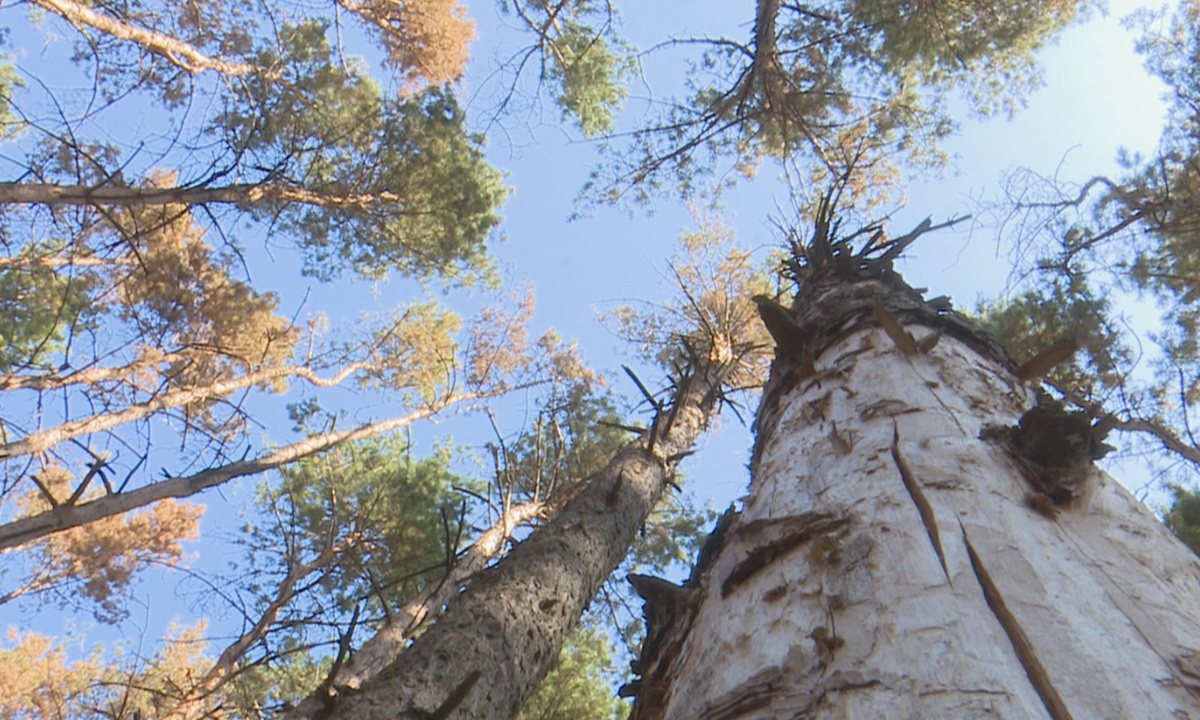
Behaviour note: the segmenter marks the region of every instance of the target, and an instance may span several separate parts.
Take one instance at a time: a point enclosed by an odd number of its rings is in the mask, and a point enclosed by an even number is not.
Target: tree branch
[[[351,364],[329,379],[321,379],[309,368],[302,366],[287,366],[268,368],[200,388],[172,391],[117,412],[101,414],[66,423],[45,431],[33,434],[16,441],[0,444],[0,460],[42,452],[64,441],[105,430],[146,417],[162,410],[188,405],[211,398],[222,397],[235,391],[285,377],[300,376],[317,386],[329,387],[339,383],[355,371],[367,366],[365,362]]]
[[[63,185],[57,184],[0,182],[0,204],[139,206],[176,204],[197,205],[213,203],[224,204],[242,204],[269,201],[295,202],[322,207],[352,207],[366,210],[379,205],[402,203],[402,199],[391,192],[340,195],[313,190],[303,187],[277,183],[239,184],[217,187],[144,187]]]
[[[36,390],[40,391],[55,390],[75,384],[86,384],[93,385],[97,383],[125,378],[151,365],[159,363],[174,363],[182,358],[176,354],[169,354],[158,358],[151,362],[135,362],[122,367],[94,367],[77,370],[65,375],[60,375],[52,373],[33,376],[17,375],[0,376],[0,392],[16,390]]]
[[[136,43],[165,58],[179,67],[191,73],[195,73],[205,70],[213,70],[230,76],[240,76],[255,72],[259,69],[251,64],[226,61],[206,55],[193,46],[174,37],[125,23],[119,20],[102,14],[71,0],[31,0],[37,5],[74,23],[87,25],[120,39]]]
[[[232,678],[239,668],[240,662],[250,648],[267,634],[282,609],[294,598],[297,583],[311,573],[333,563],[345,548],[329,545],[315,558],[309,562],[296,564],[289,571],[276,589],[275,596],[262,611],[258,619],[250,629],[227,646],[206,673],[192,687],[178,704],[166,714],[162,715],[163,720],[182,720],[199,715],[197,705]]]
[[[438,617],[452,598],[459,594],[467,581],[496,557],[517,528],[545,515],[551,504],[543,501],[534,501],[509,507],[498,521],[481,535],[438,583],[431,586],[401,607],[375,635],[364,643],[327,682],[329,696],[314,691],[285,716],[284,720],[313,720],[326,706],[333,695],[356,690],[401,654],[422,626]]]
[[[362,426],[356,429],[317,435],[281,448],[256,459],[231,463],[189,476],[167,479],[125,492],[106,496],[75,506],[61,506],[32,516],[19,519],[0,526],[0,550],[28,543],[50,534],[60,532],[108,517],[133,510],[167,498],[185,498],[238,477],[262,473],[330,449],[339,444],[377,435],[407,426],[419,420],[431,417],[453,405],[497,396],[514,388],[504,388],[492,391],[454,394],[403,416]]]
[[[92,257],[61,257],[57,256],[41,257],[0,257],[0,269],[19,267],[63,267],[67,266],[82,267],[132,266],[137,264],[137,260],[130,258],[117,258],[111,259]]]

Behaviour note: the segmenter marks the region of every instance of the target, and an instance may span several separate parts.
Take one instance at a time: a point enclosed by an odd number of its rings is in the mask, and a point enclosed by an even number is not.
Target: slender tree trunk
[[[634,718],[726,719],[743,718],[1178,718],[1200,717],[1200,563],[1144,506],[1090,461],[1099,453],[1102,428],[1023,387],[1002,351],[955,315],[933,309],[890,272],[890,261],[873,265],[847,254],[804,278],[793,331],[809,350],[794,356],[779,353],[759,412],[752,484],[742,512],[725,517],[687,586],[637,587],[647,599],[648,638],[643,650]]]
[[[498,396],[513,388],[494,391],[462,393],[442,398],[402,416],[361,426],[357,428],[312,436],[249,460],[243,460],[207,469],[189,476],[172,477],[130,490],[106,495],[78,504],[58,504],[50,509],[0,525],[0,551],[35,541],[47,535],[65,531],[108,517],[137,509],[166,498],[185,498],[237,478],[266,472],[330,449],[338,445],[391,432],[436,415],[453,406]]]
[[[446,605],[467,586],[471,578],[499,555],[517,528],[524,527],[549,509],[550,503],[534,501],[510,507],[495,524],[481,535],[446,574],[443,578],[400,607],[376,634],[371,637],[338,668],[334,670],[320,688],[307,697],[285,716],[286,720],[314,720],[322,715],[332,696],[356,691],[367,681],[396,659],[424,626],[441,615]]]
[[[677,462],[707,424],[719,396],[724,368],[707,362],[688,378],[682,379],[673,406],[662,411],[644,440],[626,447],[546,526],[541,528],[490,569],[483,571],[450,603],[442,617],[403,654],[356,692],[330,699],[326,719],[414,718],[497,719],[514,718],[554,661],[566,637],[605,580],[626,555],[636,535],[661,496]]]

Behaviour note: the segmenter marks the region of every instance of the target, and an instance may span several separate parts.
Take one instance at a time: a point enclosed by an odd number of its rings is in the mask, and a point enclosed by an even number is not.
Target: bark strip
[[[739,534],[761,534],[770,529],[778,530],[777,536],[755,546],[744,559],[738,562],[722,583],[720,593],[722,598],[726,597],[759,572],[769,567],[771,563],[805,543],[817,537],[834,531],[846,524],[847,519],[824,512],[814,512],[800,516],[753,522],[742,528]]]
[[[901,454],[898,443],[899,439],[898,427],[893,418],[894,430],[894,435],[891,453],[905,487],[918,511],[928,536],[938,558],[946,578],[950,582],[950,577],[947,567],[934,512],[906,461]]]
[[[1073,717],[1040,661],[1030,640],[1007,605],[970,541],[965,528],[959,524],[973,570],[978,580],[989,608],[1004,630],[1031,682],[1053,720],[1073,720]]]

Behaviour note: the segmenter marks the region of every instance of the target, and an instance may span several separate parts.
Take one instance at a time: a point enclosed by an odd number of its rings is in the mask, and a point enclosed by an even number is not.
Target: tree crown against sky
[[[533,434],[496,451],[496,479],[481,491],[419,460],[381,478],[344,469],[360,462],[382,471],[412,450],[394,445],[386,458],[369,436],[407,426],[433,413],[536,382],[546,389],[547,418],[568,410],[589,417],[575,433],[591,439],[600,421],[623,423],[578,384],[593,377],[555,335],[529,340],[532,299],[519,293],[490,305],[456,337],[464,321],[425,297],[332,332],[260,288],[257,245],[294,248],[306,273],[317,281],[392,275],[450,288],[496,276],[487,253],[507,191],[462,108],[460,77],[473,26],[455,3],[340,3],[326,7],[96,5],[38,1],[36,28],[71,38],[76,66],[96,92],[63,94],[15,60],[1,77],[11,172],[2,180],[6,257],[0,271],[0,363],[6,391],[27,393],[5,423],[6,497],[24,503],[11,514],[55,520],[94,500],[104,512],[73,534],[50,524],[11,541],[40,543],[30,557],[77,558],[66,541],[106,547],[90,568],[44,564],[45,573],[15,587],[21,595],[80,585],[108,619],[121,617],[120,585],[146,564],[178,565],[199,509],[133,490],[202,487],[327,451],[266,484],[260,500],[280,521],[266,537],[248,527],[246,543],[277,558],[246,596],[268,610],[243,617],[251,629],[216,647],[275,669],[221,690],[245,704],[302,697],[363,641],[364,628],[384,625],[402,603],[437,586],[433,579],[479,530],[522,508],[549,518],[614,443],[607,435],[589,462],[570,463],[560,421],[533,423]],[[606,154],[591,186],[601,198],[698,193],[733,166],[746,178],[779,159],[800,192],[840,181],[847,200],[863,204],[888,197],[908,171],[940,162],[939,146],[954,126],[954,94],[962,91],[975,112],[993,112],[1018,104],[1037,76],[1033,53],[1090,6],[1086,3],[1011,3],[976,14],[977,3],[760,2],[748,25],[711,38],[675,38],[677,47],[696,48],[693,81],[647,123],[626,134],[616,111],[635,65],[608,5],[584,1],[501,6],[528,49],[510,59],[587,136],[606,136]],[[1173,267],[1186,223],[1174,198],[1187,187],[1189,16],[1144,47],[1181,99],[1162,157],[1111,180],[1076,256],[1097,248],[1113,217],[1138,216],[1123,228],[1163,243],[1104,266],[1169,299],[1178,331],[1167,370],[1188,371],[1190,312],[1186,268]],[[745,363],[733,387],[753,386],[768,347],[748,296],[777,290],[741,253],[700,257],[718,243],[702,232],[672,269],[687,293],[648,312],[618,311],[613,318],[670,376],[696,348]],[[1161,380],[1135,391],[1102,299],[1077,280],[1021,299],[1047,315],[1022,314],[1020,301],[992,313],[1017,354],[1033,354],[1068,331],[1082,335],[1085,352],[1055,380],[1087,402],[1122,399],[1120,421],[1186,448],[1186,404],[1174,404]],[[266,427],[280,448],[254,442],[256,393],[336,380],[390,395],[410,413],[364,422],[293,394],[297,435]],[[215,679],[231,665],[222,657],[166,657],[204,635],[198,626],[179,629],[162,656],[147,656],[145,667]],[[419,538],[377,519],[380,506],[419,498]],[[303,496],[288,484],[305,473],[362,481],[362,487],[330,481],[322,498]],[[640,557],[675,557],[679,539],[651,532]],[[324,617],[294,596],[319,589],[337,609]],[[663,522],[686,539],[698,530],[694,513]],[[159,687],[140,703],[195,701]],[[22,654],[47,656],[41,639],[25,636]],[[439,492],[422,494],[417,477],[440,476]],[[151,509],[126,520],[125,497]],[[335,631],[288,634],[289,623]],[[239,655],[257,641],[271,649],[261,656]],[[476,493],[471,516],[453,504]],[[83,659],[75,677],[98,672]],[[296,538],[275,549],[267,537]],[[759,333],[721,335],[729,326]],[[355,42],[371,60],[353,58]]]

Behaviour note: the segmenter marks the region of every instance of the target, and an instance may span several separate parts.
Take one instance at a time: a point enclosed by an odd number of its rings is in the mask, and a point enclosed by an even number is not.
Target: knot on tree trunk
[[[1103,442],[1110,426],[1102,420],[1095,420],[1088,412],[1067,410],[1064,403],[1039,390],[1037,394],[1037,404],[1022,415],[1015,426],[986,426],[980,434],[980,438],[1004,446],[1017,463],[1034,494],[1026,502],[1034,509],[1051,517],[1055,516],[1058,510],[1079,495],[1092,475],[1093,463],[1115,448]]]

